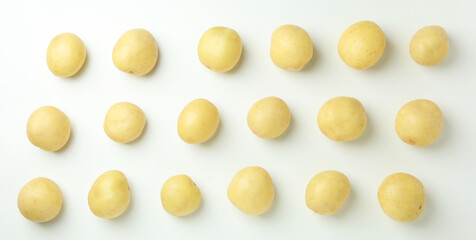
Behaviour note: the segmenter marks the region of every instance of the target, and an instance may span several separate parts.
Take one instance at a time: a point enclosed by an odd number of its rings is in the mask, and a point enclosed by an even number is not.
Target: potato
[[[349,97],[337,97],[332,99],[331,99],[324,104],[319,111],[317,118],[318,125],[322,133],[332,140],[341,142],[344,141],[350,141],[356,139],[362,134],[366,127],[367,119],[365,111],[361,103],[357,99]]]
[[[37,222],[46,222],[51,220],[59,214],[62,206],[62,192],[56,183],[47,178],[40,177],[32,180],[23,186],[18,195],[17,202],[18,208],[21,214],[30,221]]]
[[[109,219],[115,218],[121,215],[127,208],[130,202],[130,191],[127,179],[122,172],[115,170],[111,170],[100,175],[96,180],[90,190],[88,196],[88,202],[91,212],[98,217]]]
[[[288,107],[286,103],[279,98],[275,97],[266,97],[256,102],[250,109],[247,116],[247,122],[250,129],[255,134],[259,137],[267,139],[275,138],[281,135],[288,128],[291,118],[290,112]]]
[[[404,222],[408,222],[416,220],[421,214],[424,208],[426,198],[424,186],[422,184],[418,179],[411,175],[404,173],[395,173],[384,179],[378,190],[378,200],[383,211],[391,218],[397,221]]]
[[[342,206],[346,200],[350,193],[351,188],[350,183],[347,177],[343,174],[337,171],[324,171],[314,176],[307,185],[305,198],[307,207],[317,213],[323,215],[331,215],[338,211]]]
[[[68,142],[71,130],[70,122],[67,116],[60,110],[52,106],[45,106],[37,109],[29,117],[26,128],[27,136],[30,142],[34,145],[46,151],[58,151]]]
[[[416,146],[426,146],[432,144],[439,136],[443,127],[443,116],[441,111],[437,105],[431,101],[423,99],[419,99],[408,102],[400,109],[396,117],[395,124],[395,128],[398,135],[405,143]]]
[[[209,29],[202,36],[198,45],[198,55],[202,64],[213,71],[218,72],[227,72],[234,68],[241,56],[242,50],[242,42],[240,37],[237,32],[229,28],[217,26]]]
[[[381,57],[385,49],[386,41],[384,33],[377,24],[370,21],[361,21],[352,25],[344,31],[339,40],[338,45],[338,51],[341,58],[347,65],[355,69],[360,69],[360,70],[369,68],[375,64]]]
[[[104,130],[107,136],[113,140],[120,143],[127,143],[132,141],[138,138],[141,134],[145,126],[146,122],[146,118],[144,112],[137,106],[131,103],[127,102],[120,102],[115,104],[107,111],[105,119],[103,125]]]
[[[449,45],[448,36],[446,32],[442,27],[438,26],[426,26],[417,31],[413,36],[410,43],[410,53],[415,62],[421,65],[430,66],[438,64],[442,62],[446,57],[448,53]]]
[[[185,142],[191,144],[203,143],[211,138],[215,133],[218,127],[220,121],[218,111],[216,107],[210,102],[204,99],[195,99],[184,107],[182,111],[179,116],[177,124],[177,129],[179,137]]]
[[[189,176],[185,175],[177,175],[168,179],[163,185],[161,191],[161,199],[162,205],[165,211],[174,216],[183,216],[188,215],[194,212],[199,206],[201,202],[201,194],[199,189]]]
[[[155,39],[151,33],[143,29],[132,29],[123,34],[119,39],[114,47],[112,56],[114,64],[119,70],[136,76],[141,76],[150,72],[156,64],[158,57],[158,47]]]
[[[53,74],[60,77],[68,77],[72,76],[78,72],[82,67],[85,61],[87,55],[85,46],[81,39],[75,35],[71,33],[62,33],[53,38],[50,43],[47,49],[46,59],[48,67]]]
[[[233,205],[245,213],[252,215],[260,215],[269,209],[274,199],[274,189],[272,179],[266,170],[260,167],[252,166],[254,167],[247,167],[239,171],[233,178],[228,187],[228,198]]]
[[[270,55],[274,64],[280,68],[293,71],[301,71],[313,56],[313,45],[310,37],[304,29],[294,25],[284,25],[279,27],[273,32],[271,40]]]

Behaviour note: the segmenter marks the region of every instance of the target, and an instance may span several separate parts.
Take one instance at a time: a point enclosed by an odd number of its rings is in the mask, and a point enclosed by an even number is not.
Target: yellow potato
[[[40,177],[32,180],[23,186],[19,193],[17,201],[18,208],[23,216],[29,220],[35,222],[43,222],[50,221],[58,215],[62,206],[62,193],[59,187],[51,179]]]
[[[220,121],[218,111],[216,107],[210,102],[204,99],[195,99],[184,107],[178,118],[177,127],[178,134],[182,140],[186,142],[191,144],[202,143],[210,139],[215,133],[218,127]]]
[[[362,134],[366,127],[367,119],[365,111],[361,103],[357,99],[349,97],[338,97],[331,99],[324,104],[319,111],[317,118],[317,122],[321,132],[329,138],[335,141],[350,141],[356,139]]]
[[[307,186],[305,198],[307,207],[317,213],[323,215],[331,215],[338,211],[342,206],[346,200],[350,193],[351,188],[350,183],[347,177],[343,174],[337,171],[326,171],[319,173],[312,178]]]
[[[396,173],[387,177],[381,184],[378,190],[378,200],[383,211],[391,218],[397,221],[404,222],[408,222],[416,220],[421,214],[424,208],[426,198],[424,186],[422,184],[418,179],[411,175],[404,173]]]
[[[286,103],[279,98],[275,97],[266,97],[256,102],[250,109],[247,116],[247,122],[250,129],[255,134],[259,137],[267,139],[275,138],[281,135],[288,128],[291,118],[290,112],[288,107]]]
[[[156,64],[158,57],[158,47],[155,39],[151,33],[143,29],[132,29],[123,34],[119,39],[114,47],[112,56],[114,64],[119,70],[133,75],[140,76],[144,75],[150,72]]]
[[[260,215],[269,209],[274,199],[274,188],[272,180],[267,171],[263,168],[254,166],[255,167],[247,167],[239,171],[233,178],[228,187],[228,198],[233,205],[245,213],[252,215]]]
[[[395,124],[395,128],[398,135],[403,141],[411,145],[418,146],[426,146],[432,144],[439,136],[442,130],[444,121],[442,113],[438,106],[431,101],[423,99],[419,99],[408,102],[400,109],[396,117]]]
[[[194,212],[199,206],[201,202],[201,194],[199,189],[193,181],[186,175],[177,175],[168,179],[163,185],[161,191],[161,199],[162,205],[165,211],[174,216],[183,216],[188,215]]]
[[[430,66],[438,64],[442,62],[446,57],[448,53],[449,44],[447,32],[440,26],[426,26],[417,31],[412,38],[410,44],[410,53],[415,62],[422,65],[426,66]]]
[[[279,27],[273,32],[271,40],[270,54],[271,58],[275,65],[283,69],[294,71],[300,71],[309,61],[313,55],[313,47],[311,39],[307,32],[303,29],[294,25],[284,25]]]
[[[141,134],[145,126],[146,122],[146,118],[144,112],[137,106],[131,103],[125,102],[121,102],[113,105],[108,111],[105,118],[103,126],[104,130],[108,137],[117,142],[122,143],[127,143],[132,141],[138,138]]]
[[[32,144],[46,151],[56,151],[62,148],[67,143],[70,136],[71,128],[69,119],[63,112],[56,108],[51,106],[45,106],[39,108],[32,113],[29,118],[26,127],[27,137]]]
[[[377,24],[370,21],[361,21],[352,25],[344,31],[339,40],[338,45],[338,51],[341,58],[347,65],[355,69],[367,69],[374,65],[381,57],[385,49],[386,41],[384,33]]]
[[[122,172],[115,170],[107,171],[97,178],[90,190],[88,196],[88,202],[91,212],[98,217],[109,219],[115,218],[121,215],[127,208],[130,202],[130,191],[127,179]]]
[[[213,71],[218,72],[227,72],[234,68],[241,56],[242,50],[242,44],[241,39],[237,32],[232,29],[220,26],[211,28],[204,33],[201,38],[198,45],[198,55],[202,64]]]
[[[75,74],[80,70],[84,63],[86,58],[86,48],[84,44],[80,38],[75,35],[71,33],[62,33],[53,38],[50,43],[48,47],[46,56],[47,62],[48,67],[53,74],[57,76],[64,77],[69,77]]]

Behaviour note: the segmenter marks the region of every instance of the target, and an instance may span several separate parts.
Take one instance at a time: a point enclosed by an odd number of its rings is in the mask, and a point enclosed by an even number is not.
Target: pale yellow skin
[[[125,176],[122,172],[115,170],[107,171],[97,178],[90,190],[88,196],[88,202],[91,212],[98,217],[109,219],[115,218],[121,215],[127,208],[130,202],[131,197],[128,182]]]
[[[339,40],[338,45],[338,51],[341,58],[347,65],[355,69],[359,69],[360,70],[369,68],[375,64],[380,58],[385,50],[386,41],[384,33],[377,24],[370,21],[361,21],[352,25],[344,31]]]
[[[275,192],[272,180],[270,176],[266,170],[260,167],[252,166],[254,167],[247,167],[239,171],[233,178],[228,187],[228,198],[233,205],[245,213],[252,215],[259,215],[267,211],[272,204]]]
[[[68,141],[70,136],[71,130],[70,122],[67,116],[60,110],[51,106],[45,106],[37,109],[29,117],[26,128],[27,137],[32,144],[46,151],[59,151]]]
[[[87,53],[86,48],[84,44],[80,38],[75,35],[71,33],[62,33],[53,38],[50,43],[47,50],[46,58],[48,67],[53,74],[57,76],[64,77],[68,77],[72,76],[78,72],[82,67],[85,61]]]
[[[361,103],[357,99],[349,97],[338,97],[331,99],[324,104],[319,111],[317,118],[318,125],[322,133],[332,140],[340,142],[349,141],[356,139],[364,132],[367,123],[367,119],[365,111]]]
[[[24,217],[33,222],[46,222],[51,220],[59,214],[62,206],[62,193],[59,187],[51,179],[40,177],[32,180],[23,186],[18,195],[17,204],[19,210]]]
[[[426,196],[424,187],[418,179],[411,175],[404,173],[396,173],[387,177],[381,184],[378,190],[378,198],[381,208],[389,217],[397,221],[404,222],[408,222],[416,220],[422,214],[425,204]]]
[[[273,62],[278,67],[286,70],[297,71],[301,71],[313,56],[313,45],[310,37],[306,31],[298,26],[292,25],[284,25],[279,27],[273,32],[271,40],[270,55]]]
[[[400,109],[396,117],[395,124],[395,128],[398,135],[405,143],[416,146],[426,146],[432,144],[439,136],[442,130],[444,122],[443,115],[439,107],[434,102],[423,99],[419,99],[408,102]]]
[[[158,47],[155,39],[151,33],[143,29],[132,29],[123,34],[119,39],[114,47],[112,56],[114,64],[119,70],[136,76],[141,76],[150,72],[156,64],[158,57]]]
[[[410,43],[410,53],[415,62],[421,65],[428,66],[432,66],[441,63],[446,57],[448,53],[449,45],[448,36],[446,32],[442,27],[438,26],[426,26],[417,31],[413,36]]]
[[[121,102],[113,105],[108,111],[105,118],[103,126],[105,132],[108,137],[117,142],[122,143],[127,143],[132,141],[138,138],[141,134],[145,126],[146,122],[146,117],[143,111],[137,106],[131,103],[127,102]]]
[[[213,71],[218,72],[227,72],[234,68],[241,56],[242,50],[242,42],[240,37],[237,32],[229,28],[218,26],[209,29],[204,33],[199,41],[198,48],[198,55],[202,64]]]
[[[174,216],[183,216],[188,215],[192,213],[200,206],[201,200],[201,194],[199,189],[193,181],[186,175],[177,175],[168,179],[163,185],[161,191],[161,199],[162,205],[165,211]]]
[[[210,102],[204,99],[195,99],[184,107],[184,108],[180,114],[177,123],[177,131],[180,138],[185,142],[191,144],[195,144],[202,143],[210,139],[215,133],[218,127],[220,121],[218,111],[216,107]]]
[[[259,137],[267,139],[275,138],[279,136],[285,132],[289,125],[291,118],[290,110],[287,105],[282,99],[275,97],[267,97],[258,101],[249,109],[247,117],[247,122],[250,129],[253,133]]]
[[[324,171],[314,176],[307,185],[305,197],[307,207],[317,213],[323,215],[332,215],[340,209],[345,202],[351,191],[351,186],[347,177],[343,174],[337,171]]]

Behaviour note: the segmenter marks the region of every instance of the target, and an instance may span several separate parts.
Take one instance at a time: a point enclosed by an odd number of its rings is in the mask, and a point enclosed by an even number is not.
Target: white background
[[[475,107],[476,18],[474,1],[437,1],[433,0],[377,1],[373,0],[345,1],[265,1],[247,0],[229,2],[217,0],[197,1],[32,1],[5,2],[0,11],[2,26],[0,42],[0,137],[0,239],[362,239],[475,239],[476,166],[474,141],[476,116]],[[392,221],[380,209],[377,198],[377,187],[387,175],[402,171],[412,174],[421,180],[427,191],[426,207],[420,218],[411,224]],[[430,147],[418,148],[403,143],[394,132],[394,118],[401,105],[416,98],[427,98],[439,104],[445,118],[445,126],[439,139]],[[238,169],[257,164],[268,170],[275,184],[276,198],[272,208],[263,216],[247,216],[231,205],[226,196],[227,185]],[[352,96],[362,101],[368,117],[367,129],[358,140],[347,143],[334,143],[319,132],[316,122],[317,111],[324,102],[335,96]],[[337,43],[341,33],[350,25],[361,20],[372,20],[382,28],[387,38],[387,46],[381,59],[373,68],[363,71],[353,70],[343,63],[337,54]],[[160,50],[160,58],[156,71],[145,77],[130,76],[117,70],[110,59],[115,41],[126,31],[138,27],[145,28],[155,36]],[[203,32],[216,24],[233,28],[241,35],[244,48],[241,64],[232,73],[216,74],[201,65],[196,52],[198,40]],[[117,220],[105,220],[94,216],[88,208],[87,195],[94,180],[102,173],[112,169],[122,170],[128,178],[132,195],[131,207]],[[315,48],[314,57],[303,72],[289,72],[275,67],[269,56],[270,38],[274,29],[283,24],[296,24],[308,31]],[[28,222],[19,212],[16,205],[17,194],[25,183],[38,176],[48,177],[59,185],[64,195],[63,209],[57,219],[43,224]],[[72,124],[72,136],[66,148],[56,153],[42,151],[29,143],[25,133],[26,120],[34,110],[43,105],[54,105],[67,114]],[[305,186],[314,174],[327,169],[336,169],[346,174],[352,185],[352,192],[342,209],[334,216],[320,216],[307,209],[304,199]],[[189,145],[181,141],[176,132],[176,121],[181,110],[189,101],[200,97],[208,99],[219,108],[221,124],[215,138],[205,144]],[[290,129],[279,139],[261,140],[247,128],[246,115],[249,107],[257,100],[270,95],[278,96],[287,102],[292,113]],[[75,78],[56,78],[46,67],[45,55],[49,41],[61,32],[75,32],[84,42],[89,53],[84,68]],[[145,111],[148,121],[144,135],[132,144],[117,144],[104,135],[102,124],[107,108],[119,101],[132,101]],[[203,204],[195,214],[181,218],[171,217],[161,208],[160,187],[167,178],[180,173],[188,174],[202,190]],[[439,24],[447,30],[450,40],[450,52],[445,62],[434,67],[420,67],[410,57],[408,47],[412,35],[422,26]]]

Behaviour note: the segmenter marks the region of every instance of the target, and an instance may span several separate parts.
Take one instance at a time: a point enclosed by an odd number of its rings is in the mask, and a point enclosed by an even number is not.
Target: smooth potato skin
[[[410,53],[414,61],[421,65],[427,66],[431,66],[436,65],[444,61],[444,60],[448,54],[449,45],[448,36],[445,30],[440,26],[426,26],[417,31],[412,38],[410,44]]]
[[[298,26],[292,25],[284,25],[279,27],[273,32],[271,40],[270,55],[272,60],[275,65],[285,70],[298,71],[302,70],[312,57],[313,55],[313,47],[311,39],[306,31]]]
[[[97,178],[90,190],[88,196],[88,202],[91,212],[98,217],[109,219],[115,218],[121,215],[127,208],[130,202],[130,192],[128,182],[125,176],[122,172],[116,170],[112,170],[102,174],[102,175]]]
[[[250,129],[257,136],[262,138],[269,139],[278,137],[285,132],[289,125],[291,117],[290,111],[287,105],[282,99],[275,97],[267,97],[258,101],[252,106],[248,112],[247,118],[247,122]]]
[[[370,21],[361,21],[352,25],[344,31],[339,40],[338,45],[338,51],[341,58],[347,65],[355,69],[359,69],[360,70],[369,68],[375,64],[380,58],[385,50],[386,41],[384,33],[377,24]]]
[[[216,107],[212,103],[205,99],[195,99],[184,107],[184,108],[180,114],[177,123],[177,131],[180,138],[185,142],[191,144],[195,144],[202,143],[210,139],[215,133],[218,127],[220,121],[218,111]]]
[[[46,58],[48,67],[51,72],[55,75],[61,77],[69,77],[75,75],[82,67],[85,61],[87,53],[85,45],[79,37],[71,33],[62,33],[53,38],[50,43],[47,49]]]
[[[163,185],[161,191],[161,199],[162,205],[165,211],[170,214],[174,216],[183,216],[188,215],[194,212],[199,206],[201,202],[201,194],[199,189],[189,176],[185,175],[177,175],[168,179]]]
[[[426,197],[424,186],[419,180],[410,174],[402,173],[395,173],[384,179],[379,188],[378,193],[378,200],[383,211],[391,218],[397,221],[404,222],[408,222],[416,220],[422,213],[425,205]]]
[[[338,211],[342,206],[345,202],[350,193],[351,189],[350,183],[347,177],[343,174],[337,171],[325,171],[315,175],[310,181],[307,186],[306,191],[306,204],[308,208],[319,214],[324,215],[331,215]]]
[[[17,202],[18,208],[23,216],[29,220],[35,222],[46,222],[51,220],[59,214],[62,206],[62,193],[57,184],[47,178],[40,177],[32,180],[23,186],[18,195]]]
[[[71,126],[68,117],[60,110],[52,106],[45,106],[37,109],[29,117],[26,128],[27,136],[30,142],[34,145],[46,151],[58,151],[68,142],[71,131]]]
[[[424,99],[418,99],[406,103],[399,111],[396,117],[395,126],[396,131],[401,140],[408,144],[421,147],[430,145],[438,138],[442,130],[444,122],[443,115],[439,107],[432,101]]]
[[[141,134],[145,126],[146,122],[146,117],[143,111],[137,105],[127,102],[121,102],[113,105],[108,111],[105,118],[103,125],[104,130],[107,136],[113,140],[120,143],[127,143],[132,141],[138,138]]]
[[[198,53],[199,59],[203,65],[215,72],[228,72],[234,68],[240,59],[242,51],[242,42],[240,37],[237,32],[229,28],[219,26],[208,29],[199,40],[198,49]]]

